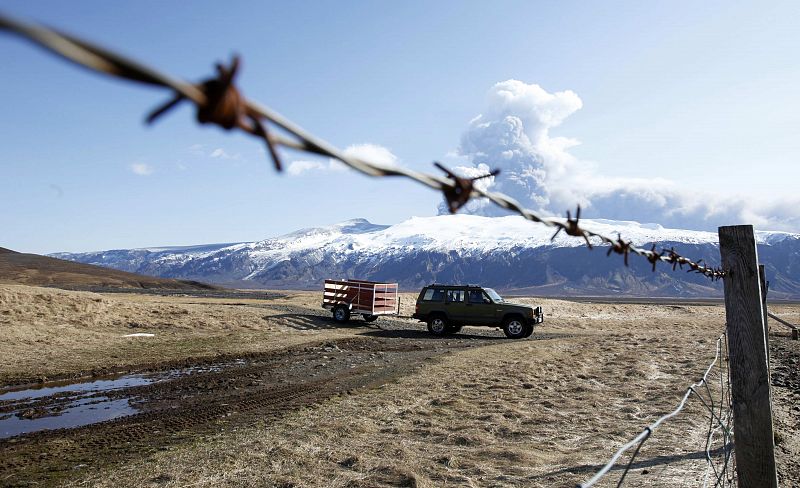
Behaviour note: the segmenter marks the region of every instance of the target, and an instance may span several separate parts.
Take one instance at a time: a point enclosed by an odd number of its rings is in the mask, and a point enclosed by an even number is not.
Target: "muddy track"
[[[269,353],[213,363],[203,362],[196,367],[154,383],[95,394],[99,398],[126,400],[139,413],[78,428],[43,431],[0,440],[0,486],[22,486],[51,483],[80,476],[87,470],[94,470],[136,458],[233,427],[271,421],[295,409],[315,404],[337,395],[351,394],[386,383],[407,374],[442,355],[461,349],[502,343],[497,338],[471,336],[432,340],[423,336],[395,337],[364,337],[308,344]],[[30,404],[45,411],[60,400],[57,395],[48,399],[35,399]],[[560,338],[562,334],[537,333],[529,340],[546,340]]]

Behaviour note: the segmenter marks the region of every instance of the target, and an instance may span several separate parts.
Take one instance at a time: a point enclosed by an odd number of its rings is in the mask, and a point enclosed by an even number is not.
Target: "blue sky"
[[[527,107],[496,111],[486,99],[496,84],[513,79],[553,94],[570,90],[582,103],[559,123],[545,127],[553,137],[580,140],[567,154],[584,175],[552,183],[567,189],[595,181],[599,174],[614,181],[586,197],[593,216],[625,218],[625,210],[607,205],[610,194],[624,193],[657,176],[673,181],[666,201],[680,205],[700,192],[714,198],[720,220],[752,217],[760,226],[794,230],[800,148],[800,66],[796,61],[799,5],[795,2],[306,2],[92,2],[3,2],[3,13],[54,26],[98,42],[189,80],[210,75],[214,63],[238,52],[244,59],[239,84],[243,92],[340,147],[368,144],[387,148],[403,166],[429,170],[434,159],[468,167],[482,162],[476,154],[453,157],[478,115],[494,111],[500,119]],[[166,92],[97,76],[63,62],[17,38],[0,33],[0,141],[2,145],[0,189],[0,246],[28,252],[83,251],[117,248],[256,240],[301,228],[363,217],[378,223],[396,223],[414,215],[435,215],[441,196],[405,181],[374,180],[342,170],[276,175],[257,140],[193,123],[194,113],[185,105],[149,128],[142,123],[145,113],[168,97]],[[695,215],[713,211],[695,204],[692,215],[654,215],[652,220],[695,227],[704,225]],[[721,212],[728,198],[736,198],[734,215]],[[553,195],[551,212],[563,213],[561,202]],[[286,162],[308,157],[285,152]]]

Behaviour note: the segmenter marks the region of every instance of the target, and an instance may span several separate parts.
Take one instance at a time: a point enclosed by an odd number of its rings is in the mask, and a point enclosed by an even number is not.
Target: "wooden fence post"
[[[761,292],[762,310],[765,342],[766,354],[768,367],[768,371],[772,372],[769,368],[770,362],[769,339],[768,310],[767,305],[768,283],[766,280],[765,267],[762,263],[758,265]]]
[[[724,288],[734,420],[734,441],[738,482],[742,488],[778,487],[774,451],[774,443],[771,404],[770,379],[768,369],[765,330],[757,252],[753,227],[749,225],[719,227],[720,252],[725,273]]]

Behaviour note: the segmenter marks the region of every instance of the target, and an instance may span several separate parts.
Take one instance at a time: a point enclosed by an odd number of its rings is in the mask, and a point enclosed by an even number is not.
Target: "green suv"
[[[507,302],[491,288],[486,288],[475,285],[447,285],[433,284],[423,288],[418,297],[413,318],[426,322],[431,333],[438,336],[459,332],[464,325],[502,327],[507,337],[515,339],[529,337],[533,332],[535,325],[543,322],[544,318],[541,307],[535,307]]]

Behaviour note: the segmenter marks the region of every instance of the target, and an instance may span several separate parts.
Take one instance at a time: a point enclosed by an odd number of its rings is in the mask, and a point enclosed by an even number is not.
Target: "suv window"
[[[447,302],[458,302],[463,303],[465,300],[465,290],[448,290],[447,295]]]
[[[440,289],[428,288],[425,292],[423,297],[423,301],[443,301],[445,296],[444,290]]]
[[[503,303],[505,300],[494,290],[490,288],[485,288],[484,290],[492,300],[493,302],[498,303]]]
[[[468,293],[468,297],[469,303],[476,304],[481,304],[489,301],[488,299],[481,290],[470,290]]]

